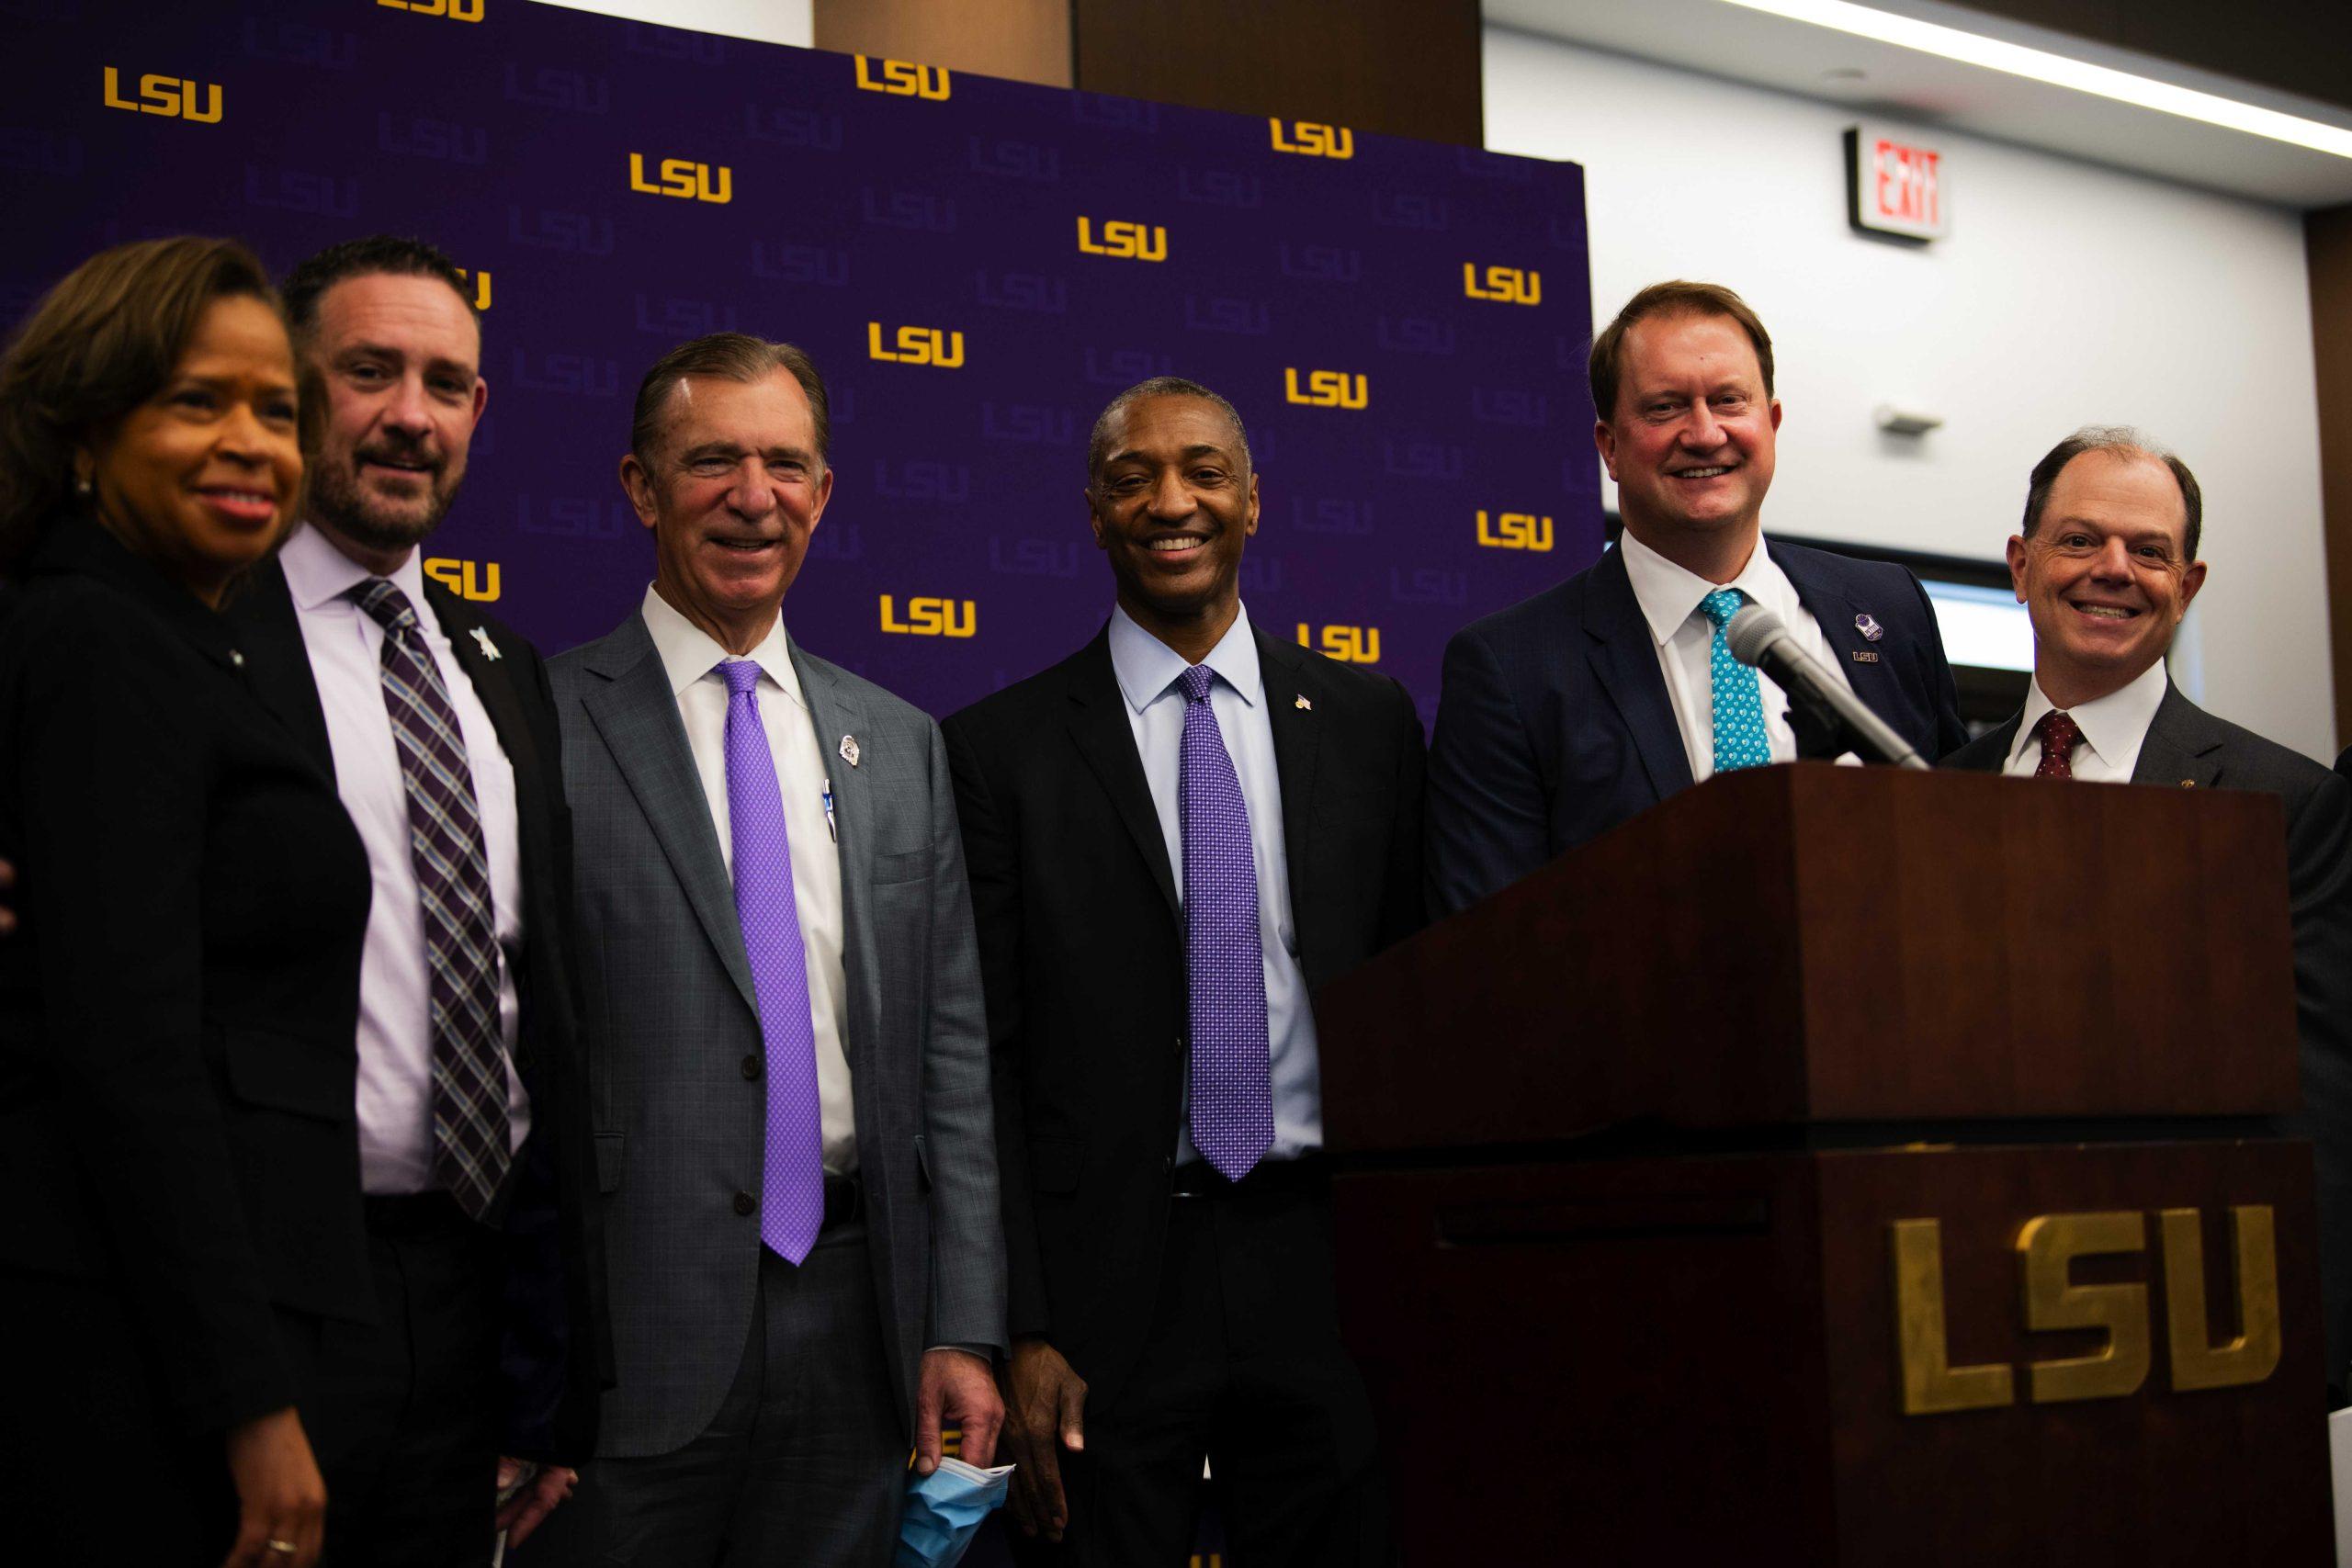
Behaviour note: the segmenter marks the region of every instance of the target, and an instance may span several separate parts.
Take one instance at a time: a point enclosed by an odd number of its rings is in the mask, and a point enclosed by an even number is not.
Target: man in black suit
[[[1307,995],[1419,923],[1422,740],[1410,699],[1394,681],[1325,659],[1252,627],[1238,592],[1238,561],[1259,518],[1258,487],[1240,419],[1224,400],[1192,381],[1162,377],[1121,394],[1094,427],[1087,490],[1092,531],[1117,583],[1107,629],[1069,660],[956,714],[944,724],[963,826],[989,1017],[1010,1282],[1006,1438],[1019,1462],[1013,1507],[1024,1557],[1139,1568],[1188,1561],[1204,1454],[1214,1462],[1236,1564],[1361,1562],[1382,1552],[1367,1396],[1337,1337],[1328,1182],[1321,1168],[1320,1051]]]
[[[2035,669],[2024,707],[2008,720],[1951,754],[1943,765],[2018,775],[2199,788],[2245,788],[2277,794],[2285,804],[2305,1130],[2317,1153],[2327,1379],[2341,1402],[2352,1345],[2352,784],[2322,763],[2204,712],[2169,683],[2164,657],[2208,570],[2199,558],[2202,492],[2186,463],[2132,430],[2090,426],[2063,440],[2031,470],[2021,527],[2006,547],[2016,597],[2028,607],[2035,636]]]
[[[1966,738],[1933,613],[1917,581],[1903,569],[1762,539],[1760,510],[1773,475],[1781,406],[1774,395],[1771,340],[1739,296],[1716,285],[1674,281],[1642,289],[1596,338],[1589,362],[1598,448],[1618,487],[1624,535],[1596,564],[1564,583],[1466,627],[1448,647],[1430,765],[1430,890],[1433,913],[1459,910],[1717,770],[1796,759],[1799,748],[1774,682],[1731,660],[1722,627],[1740,606],[1760,603],[1924,756],[1939,756]]]
[[[368,849],[375,892],[361,975],[357,1084],[360,1157],[380,1323],[323,1337],[305,1407],[329,1490],[329,1561],[447,1565],[488,1561],[499,1525],[518,1540],[563,1496],[592,1444],[595,1403],[609,1365],[598,1247],[589,1222],[593,1170],[564,935],[571,914],[570,831],[548,678],[531,645],[423,573],[418,550],[454,501],[488,389],[479,374],[480,329],[458,272],[430,245],[381,236],[339,244],[296,267],[283,291],[310,398],[322,402],[306,520],[237,599],[257,690],[330,773]],[[502,1511],[498,1490],[525,1483]]]

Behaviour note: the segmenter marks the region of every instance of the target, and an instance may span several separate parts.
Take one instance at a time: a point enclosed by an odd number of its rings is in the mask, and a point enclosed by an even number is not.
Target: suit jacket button
[[[739,1191],[734,1195],[733,1205],[735,1213],[740,1215],[748,1216],[753,1213],[757,1207],[757,1201],[751,1193]]]
[[[748,1081],[759,1081],[763,1075],[763,1059],[758,1054],[747,1054],[742,1059],[741,1066],[741,1076]]]

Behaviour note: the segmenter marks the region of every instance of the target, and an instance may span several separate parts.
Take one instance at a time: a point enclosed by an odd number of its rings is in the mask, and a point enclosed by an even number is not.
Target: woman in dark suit
[[[221,599],[295,521],[301,480],[295,366],[267,276],[232,242],[180,238],[128,244],[93,257],[40,300],[0,362],[0,574],[14,584],[0,613],[0,858],[15,863],[17,932],[0,945],[0,1297],[20,1326],[0,1351],[0,1532],[11,1560],[302,1568],[318,1557],[327,1498],[300,1419],[305,1357],[330,1320],[373,1313],[360,1210],[354,1097],[356,976],[370,891],[364,853],[331,784],[257,700]]]

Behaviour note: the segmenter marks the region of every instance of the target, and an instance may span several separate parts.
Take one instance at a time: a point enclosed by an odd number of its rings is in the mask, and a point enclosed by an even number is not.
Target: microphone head
[[[1725,626],[1726,643],[1733,656],[1746,665],[1758,666],[1770,645],[1788,635],[1783,622],[1770,611],[1758,604],[1751,604],[1742,607]]]

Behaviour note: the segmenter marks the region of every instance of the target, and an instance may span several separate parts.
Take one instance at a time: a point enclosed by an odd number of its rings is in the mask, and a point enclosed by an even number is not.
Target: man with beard
[[[588,1449],[609,1352],[587,1200],[593,1177],[564,935],[571,917],[571,849],[548,679],[529,643],[423,576],[417,550],[454,502],[485,399],[479,322],[448,258],[423,242],[378,235],[336,245],[296,266],[283,288],[314,443],[306,520],[236,597],[253,683],[331,776],[368,851],[374,894],[362,962],[355,1111],[379,1313],[375,1325],[333,1325],[322,1337],[300,1407],[329,1488],[330,1562],[426,1565],[486,1562],[499,1525],[519,1540],[565,1495]],[[502,1511],[499,1488],[526,1481]]]

